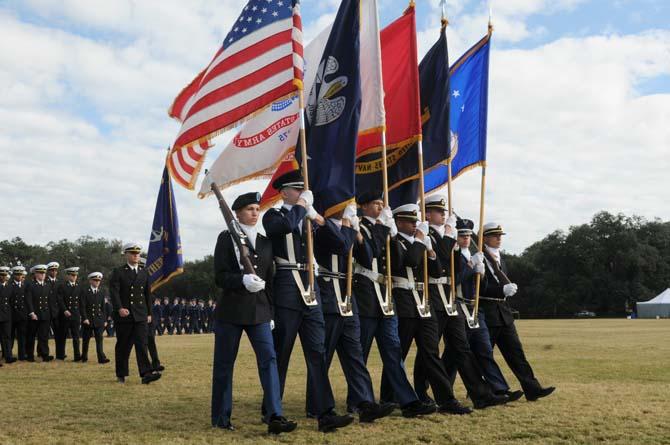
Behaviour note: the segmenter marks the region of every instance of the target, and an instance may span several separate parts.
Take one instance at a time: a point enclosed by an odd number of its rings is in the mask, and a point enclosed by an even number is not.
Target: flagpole
[[[453,156],[451,144],[449,121],[447,123],[447,139],[449,145],[448,174],[448,181],[447,185],[448,195],[448,212],[449,216],[453,216],[452,191],[452,164]],[[449,306],[453,309],[450,314],[457,315],[457,312],[453,310],[456,292],[455,275],[455,252],[452,247],[450,254],[450,291]],[[445,41],[446,39],[446,29],[449,23],[449,22],[446,16],[446,0],[440,0],[441,12],[441,26],[445,31]],[[445,308],[448,313],[450,308]],[[446,70],[449,70],[448,65]]]
[[[485,162],[482,166],[482,171],[480,193],[480,207],[479,220],[478,243],[477,249],[480,254],[483,252],[483,233],[484,207],[486,183],[486,166]],[[475,286],[475,301],[473,315],[473,319],[477,321],[480,297],[481,275],[476,273]],[[488,31],[489,39],[493,31],[492,18],[492,9],[489,4],[489,12]]]
[[[425,209],[424,173],[423,160],[423,151],[422,140],[418,139],[418,157],[419,175],[420,197],[420,203],[421,215],[424,220],[426,216]],[[424,305],[424,314],[430,314],[429,286],[428,267],[428,253],[426,249],[423,256],[423,281],[424,285],[423,289]]]
[[[304,100],[304,92],[301,87],[299,91],[300,125],[299,133],[301,146],[302,172],[304,183],[304,190],[309,191],[309,181],[308,162],[306,142],[304,112],[305,107]],[[309,284],[309,295],[304,295],[309,303],[315,302],[316,297],[314,288],[313,247],[313,240],[311,219],[307,218],[305,221],[306,224],[307,264]]]
[[[390,243],[390,233],[386,237],[386,253],[385,257],[386,265],[386,298],[387,308],[386,313],[393,313],[394,307],[392,292],[391,256]],[[389,206],[388,172],[387,157],[387,151],[386,130],[384,129],[381,134],[382,138],[382,168],[383,190],[383,199],[385,208]]]

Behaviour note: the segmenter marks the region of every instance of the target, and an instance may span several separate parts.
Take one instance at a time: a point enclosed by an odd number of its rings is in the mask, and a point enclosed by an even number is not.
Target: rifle
[[[246,235],[237,221],[215,182],[211,182],[211,189],[219,202],[220,209],[234,243],[238,248],[240,255],[240,264],[241,262],[245,274],[256,274],[252,261],[251,263],[248,245],[248,240]]]

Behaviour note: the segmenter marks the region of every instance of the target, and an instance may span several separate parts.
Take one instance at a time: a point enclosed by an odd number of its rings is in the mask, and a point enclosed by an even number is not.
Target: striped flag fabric
[[[167,167],[172,177],[178,184],[190,190],[193,190],[201,168],[204,162],[207,150],[213,146],[209,141],[205,139],[198,143],[195,143],[173,149],[168,156]]]
[[[203,142],[233,127],[279,99],[289,96],[302,87],[303,65],[302,28],[300,13],[299,0],[249,0],[224,40],[223,44],[210,63],[177,97],[170,108],[169,115],[183,123],[173,146],[173,152],[190,145],[191,150],[182,150],[176,156],[186,160],[186,153],[197,155],[199,150],[207,150]],[[179,166],[183,168],[189,162],[179,162]],[[170,172],[175,173],[177,165]]]

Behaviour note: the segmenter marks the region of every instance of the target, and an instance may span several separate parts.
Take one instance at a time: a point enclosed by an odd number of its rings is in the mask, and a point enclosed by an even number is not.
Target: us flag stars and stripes
[[[303,66],[302,26],[298,0],[250,0],[246,5],[211,62],[175,99],[169,111],[170,116],[180,121],[182,125],[173,147],[168,164],[170,172],[177,182],[189,189],[193,188],[209,144],[205,141],[231,128],[273,102],[292,93],[302,86]],[[189,154],[204,151],[198,160],[189,159]]]

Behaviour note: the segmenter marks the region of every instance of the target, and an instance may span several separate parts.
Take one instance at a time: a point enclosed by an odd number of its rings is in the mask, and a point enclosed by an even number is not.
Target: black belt
[[[299,263],[285,263],[283,264],[276,264],[276,270],[289,270],[306,271],[308,270],[308,266],[307,264]]]
[[[347,274],[339,272],[334,272],[327,269],[319,268],[318,271],[319,277],[329,278],[334,279],[345,279],[347,278]]]

